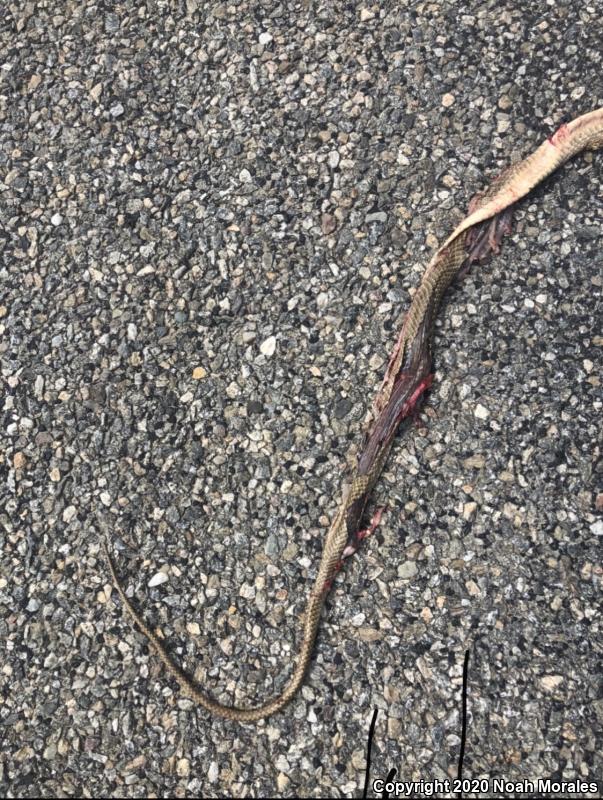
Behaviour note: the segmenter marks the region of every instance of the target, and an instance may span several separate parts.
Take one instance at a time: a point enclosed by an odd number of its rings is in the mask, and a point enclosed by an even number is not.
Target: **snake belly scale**
[[[323,606],[334,577],[347,557],[356,551],[362,539],[370,533],[379,521],[379,512],[367,528],[361,528],[361,521],[367,501],[384,465],[400,422],[411,413],[431,380],[433,329],[442,296],[461,269],[497,249],[502,235],[508,230],[511,207],[561,165],[579,152],[603,147],[603,107],[579,117],[564,125],[526,158],[505,170],[486,191],[471,204],[469,212],[433,256],[414,295],[390,358],[382,384],[377,393],[370,414],[370,421],[351,476],[347,479],[338,508],[326,536],[317,574],[308,596],[298,654],[288,682],[280,694],[262,704],[246,708],[224,705],[214,700],[177,666],[158,637],[145,622],[125,592],[105,542],[104,552],[114,584],[125,608],[169,673],[179,685],[182,692],[213,715],[240,722],[253,722],[281,710],[299,690],[309,666]]]

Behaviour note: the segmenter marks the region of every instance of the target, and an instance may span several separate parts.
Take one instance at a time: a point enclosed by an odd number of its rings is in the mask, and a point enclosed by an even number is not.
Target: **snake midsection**
[[[213,715],[241,722],[252,722],[273,714],[287,704],[300,688],[311,660],[322,609],[333,580],[346,557],[356,551],[362,540],[378,523],[379,513],[368,528],[361,529],[361,522],[367,502],[383,468],[400,423],[411,414],[431,381],[433,333],[436,316],[445,291],[460,271],[498,249],[501,237],[509,228],[510,211],[515,203],[566,161],[580,151],[603,147],[603,108],[584,115],[563,126],[524,160],[508,168],[471,204],[469,213],[433,256],[414,295],[389,361],[383,381],[370,411],[370,422],[352,474],[346,481],[339,506],[326,536],[318,569],[305,609],[302,638],[297,659],[290,678],[281,693],[262,705],[246,708],[221,704],[207,695],[174,663],[157,635],[150,629],[125,593],[106,545],[105,553],[114,584],[126,609],[170,674],[178,683],[185,694]]]

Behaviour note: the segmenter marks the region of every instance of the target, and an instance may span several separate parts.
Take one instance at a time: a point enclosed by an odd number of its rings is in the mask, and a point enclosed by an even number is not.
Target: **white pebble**
[[[406,561],[398,567],[397,572],[398,576],[403,579],[410,579],[416,575],[418,571],[416,563],[412,561]]]
[[[157,573],[149,580],[148,585],[150,587],[155,587],[165,583],[169,580],[167,575],[161,571]]]
[[[240,395],[240,389],[238,385],[235,381],[232,381],[226,388],[225,392],[228,398],[233,399]]]
[[[475,409],[474,414],[477,418],[484,420],[488,418],[490,413],[488,409],[482,405],[478,404]]]
[[[51,222],[53,226],[58,226],[63,222],[63,218],[59,213],[55,213],[51,218]]]
[[[276,347],[276,336],[270,336],[262,342],[260,346],[260,350],[262,354],[269,357],[273,355],[275,351]]]
[[[73,519],[74,519],[77,513],[75,506],[71,505],[64,509],[62,517],[63,522],[68,523]]]
[[[558,675],[552,674],[550,675],[546,675],[540,678],[540,682],[544,689],[548,691],[552,691],[558,687],[563,681],[563,675]]]
[[[325,292],[320,292],[317,296],[316,301],[318,309],[323,310],[328,306],[329,302],[329,295]]]
[[[262,32],[259,36],[259,43],[264,46],[270,43],[273,39],[272,35],[268,32]]]

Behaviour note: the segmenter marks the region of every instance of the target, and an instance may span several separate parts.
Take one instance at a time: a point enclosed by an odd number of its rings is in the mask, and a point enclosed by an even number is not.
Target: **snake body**
[[[290,701],[302,684],[311,659],[322,609],[332,581],[346,557],[355,552],[361,541],[378,523],[379,513],[368,528],[361,529],[361,521],[367,501],[387,459],[394,437],[401,421],[410,414],[431,380],[432,350],[434,322],[444,292],[462,268],[485,257],[492,250],[497,250],[502,234],[508,230],[510,210],[515,203],[566,161],[582,150],[603,148],[603,107],[584,115],[563,126],[524,160],[511,166],[494,181],[487,191],[472,202],[469,212],[433,256],[414,295],[371,410],[368,428],[352,474],[345,483],[340,503],[326,536],[318,571],[307,601],[301,643],[295,665],[286,686],[280,694],[262,705],[246,708],[223,705],[207,695],[176,665],[155,633],[150,629],[125,593],[105,544],[105,554],[116,589],[126,609],[170,674],[178,683],[185,694],[213,715],[241,722],[253,722],[279,711]]]

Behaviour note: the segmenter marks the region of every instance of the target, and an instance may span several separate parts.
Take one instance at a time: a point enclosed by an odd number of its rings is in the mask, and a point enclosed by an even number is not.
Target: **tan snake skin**
[[[306,605],[302,640],[294,669],[283,691],[264,704],[249,709],[223,705],[210,698],[173,662],[159,639],[137,612],[122,587],[106,545],[105,554],[116,589],[129,613],[182,691],[213,715],[241,722],[252,722],[277,712],[290,701],[302,684],[311,659],[323,604],[332,582],[345,557],[355,552],[359,543],[377,524],[378,516],[369,529],[359,530],[364,507],[388,455],[397,428],[402,419],[410,414],[422,393],[431,383],[431,342],[435,317],[444,292],[465,263],[470,263],[496,247],[509,219],[500,216],[562,164],[581,150],[603,148],[603,107],[582,116],[563,126],[526,159],[508,168],[472,206],[469,214],[456,228],[432,258],[414,295],[380,389],[373,404],[369,429],[354,472],[343,491],[341,501],[326,537],[318,570]]]

